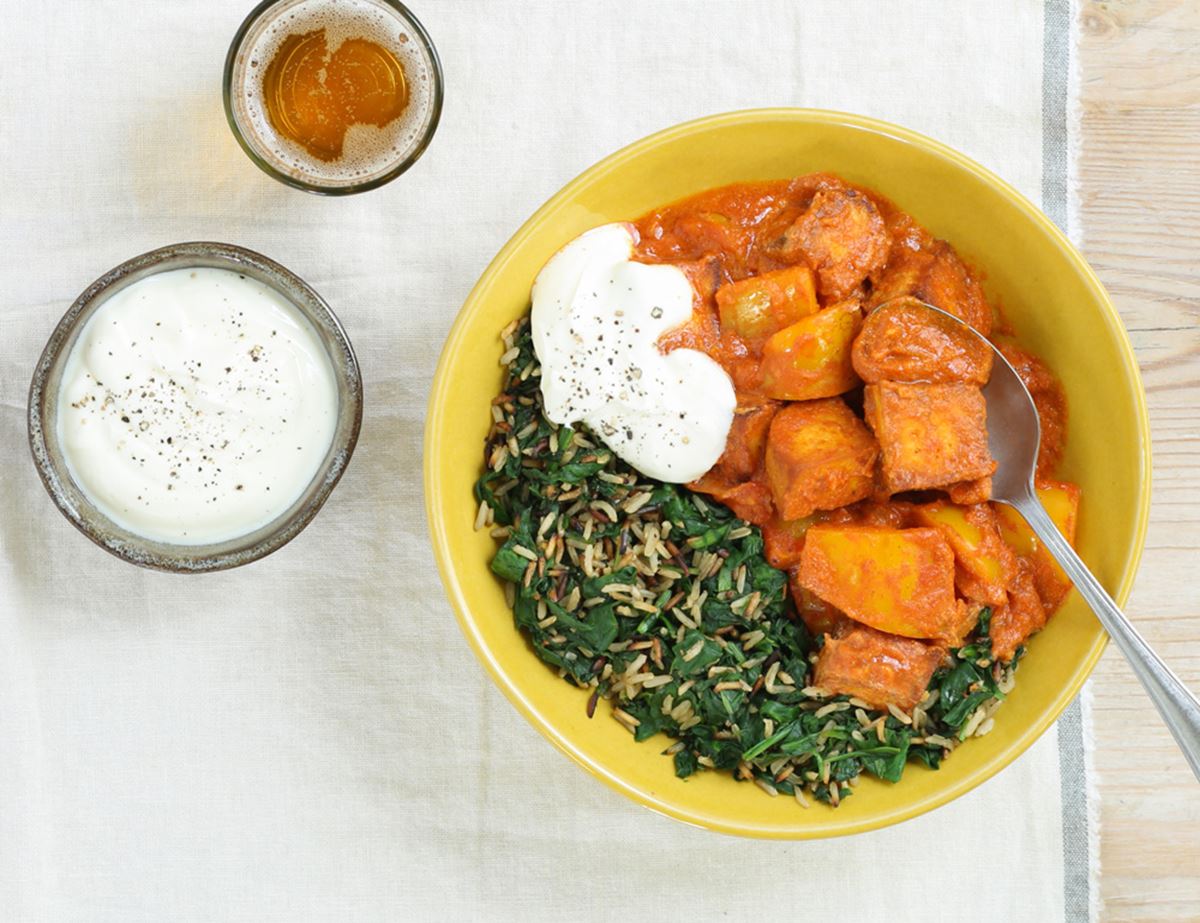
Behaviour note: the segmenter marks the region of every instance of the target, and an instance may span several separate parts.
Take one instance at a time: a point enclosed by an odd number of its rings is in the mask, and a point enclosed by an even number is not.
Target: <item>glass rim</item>
[[[307,181],[280,170],[259,153],[243,131],[236,114],[233,101],[232,84],[238,54],[251,28],[271,8],[294,0],[262,0],[245,18],[234,35],[228,50],[223,71],[222,92],[226,120],[240,147],[257,167],[272,178],[288,186],[318,195],[337,196],[360,193],[385,185],[404,173],[422,156],[430,144],[440,122],[444,96],[442,66],[434,43],[420,20],[399,0],[371,0],[376,3],[392,8],[408,25],[427,54],[431,65],[430,85],[431,99],[430,116],[415,144],[397,164],[382,174],[360,182],[333,186]]]

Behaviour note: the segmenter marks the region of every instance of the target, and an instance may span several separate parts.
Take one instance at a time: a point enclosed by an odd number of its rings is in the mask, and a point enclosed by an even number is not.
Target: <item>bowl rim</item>
[[[124,561],[145,568],[179,574],[207,573],[241,566],[268,556],[290,542],[313,520],[339,482],[355,450],[362,424],[363,394],[361,370],[346,331],[324,298],[303,279],[263,254],[236,245],[207,241],[191,241],[164,246],[131,258],[110,269],[84,289],[56,325],[35,365],[30,385],[27,409],[28,444],[41,481],[60,513],[95,544]],[[100,511],[73,479],[62,455],[48,404],[56,399],[63,365],[85,324],[110,296],[124,288],[159,272],[208,266],[246,274],[277,292],[310,324],[327,353],[338,388],[337,420],[329,449],[305,491],[274,520],[251,532],[220,542],[198,545],[181,545],[155,541],[121,527]]]
[[[866,818],[842,821],[833,818],[792,828],[735,822],[678,806],[666,797],[642,789],[594,762],[546,719],[500,666],[477,631],[461,589],[452,547],[437,508],[444,488],[442,476],[434,462],[441,453],[443,413],[451,398],[448,368],[484,303],[482,296],[498,274],[552,212],[592,181],[616,171],[646,150],[686,135],[741,123],[784,122],[843,126],[882,135],[923,149],[995,188],[1046,234],[1095,295],[1106,328],[1120,347],[1125,388],[1132,394],[1141,439],[1140,486],[1131,556],[1113,599],[1123,607],[1132,588],[1144,548],[1150,508],[1152,467],[1148,412],[1138,364],[1125,327],[1098,276],[1058,226],[1007,181],[965,155],[921,133],[877,118],[833,110],[785,107],[731,110],[681,123],[636,140],[594,163],[551,196],[523,223],[492,260],[466,298],[445,341],[430,391],[424,436],[424,481],[426,516],[435,558],[446,594],[468,644],[508,700],[553,745],[606,785],[653,811],[692,825],[731,835],[765,839],[817,839],[856,834],[900,823],[948,803],[993,777],[1028,749],[1057,719],[1088,679],[1108,643],[1108,635],[1100,630],[1087,655],[1049,707],[983,768],[908,805],[877,812]]]

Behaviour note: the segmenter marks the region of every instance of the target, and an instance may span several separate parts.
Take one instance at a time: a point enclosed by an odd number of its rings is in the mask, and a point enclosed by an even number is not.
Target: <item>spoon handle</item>
[[[1196,776],[1200,780],[1200,702],[1165,664],[1145,641],[1095,578],[1057,528],[1031,489],[1028,495],[1012,503],[1067,574],[1129,663],[1156,706]]]

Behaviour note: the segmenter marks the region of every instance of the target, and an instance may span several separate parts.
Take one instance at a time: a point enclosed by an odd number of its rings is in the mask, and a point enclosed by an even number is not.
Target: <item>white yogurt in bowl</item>
[[[130,532],[169,544],[210,544],[239,537],[270,523],[290,507],[310,484],[332,442],[337,416],[337,388],[330,360],[314,329],[279,292],[231,269],[199,267],[166,271],[138,280],[108,298],[86,322],[66,360],[58,400],[57,432],[71,476],[102,513]]]
[[[339,481],[357,442],[362,412],[361,376],[348,338],[323,299],[302,280],[262,255],[227,244],[189,243],[162,248],[119,265],[88,288],[60,321],[35,370],[29,404],[30,445],[39,474],[60,511],[98,545],[134,564],[177,572],[218,570],[251,562],[284,546],[312,520]]]

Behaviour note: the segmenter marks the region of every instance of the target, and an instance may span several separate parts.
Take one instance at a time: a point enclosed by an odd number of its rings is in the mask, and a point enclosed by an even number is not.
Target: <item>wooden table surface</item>
[[[1193,691],[1200,688],[1200,580],[1194,570],[1200,563],[1200,1],[1195,0],[1125,0],[1083,3],[1080,32],[1082,135],[1079,175],[1083,249],[1116,302],[1135,347],[1148,395],[1154,455],[1153,502],[1145,553],[1128,610],[1141,631]],[[1094,675],[1096,759],[1101,797],[1101,885],[1104,921],[1200,921],[1200,788],[1122,657],[1110,647]]]

